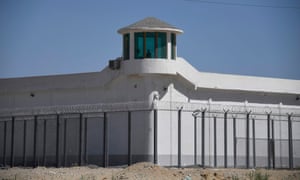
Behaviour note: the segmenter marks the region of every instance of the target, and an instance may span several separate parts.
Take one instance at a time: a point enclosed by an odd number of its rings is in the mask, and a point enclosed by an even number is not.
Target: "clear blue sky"
[[[300,0],[206,0],[210,2],[222,2],[217,4],[194,0],[189,1],[181,0],[153,0],[149,1],[135,0],[119,1],[113,0],[0,0],[0,78],[75,73],[99,71],[105,67],[109,59],[114,59],[122,54],[122,38],[116,31],[121,28],[149,16],[154,16],[184,30],[184,34],[178,36],[178,55],[183,57],[199,70],[207,72],[224,73],[285,78],[296,79],[300,80]],[[238,3],[260,5],[256,6],[222,4],[227,3]],[[299,8],[275,8],[275,7],[291,6]],[[258,7],[262,5],[272,7]]]

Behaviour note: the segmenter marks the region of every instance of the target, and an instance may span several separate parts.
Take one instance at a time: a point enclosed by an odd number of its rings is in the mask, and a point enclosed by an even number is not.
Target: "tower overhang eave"
[[[131,32],[154,32],[152,31],[157,32],[170,32],[174,33],[179,34],[183,33],[183,30],[175,28],[169,28],[153,27],[140,27],[138,28],[122,28],[117,31],[120,34],[125,34]]]

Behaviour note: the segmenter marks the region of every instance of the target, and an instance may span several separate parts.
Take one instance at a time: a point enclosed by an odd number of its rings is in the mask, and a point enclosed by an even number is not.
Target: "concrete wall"
[[[233,166],[233,116],[237,116],[237,144],[238,166],[245,167],[245,124],[246,112],[252,111],[250,121],[254,118],[257,142],[257,166],[266,166],[266,112],[272,111],[274,121],[275,159],[277,167],[286,167],[288,162],[287,136],[288,132],[287,113],[293,113],[292,135],[294,141],[293,152],[295,157],[294,166],[298,166],[300,154],[298,150],[300,135],[297,130],[299,126],[299,88],[300,81],[214,74],[200,73],[183,59],[179,58],[175,61],[167,60],[154,60],[146,59],[139,61],[122,61],[120,70],[112,70],[106,67],[102,72],[68,75],[5,79],[0,79],[0,116],[2,120],[0,128],[4,128],[6,122],[6,138],[7,142],[5,160],[9,161],[12,123],[12,117],[16,117],[15,128],[21,129],[15,133],[16,142],[15,147],[16,164],[22,163],[20,149],[23,145],[22,134],[24,134],[24,127],[22,118],[28,118],[26,151],[28,155],[28,163],[32,163],[33,144],[33,136],[32,131],[34,127],[33,116],[38,116],[37,146],[38,156],[44,149],[39,145],[43,142],[45,122],[48,129],[46,133],[47,141],[47,157],[50,166],[57,162],[51,160],[55,152],[54,146],[56,127],[55,120],[56,114],[60,115],[60,120],[63,125],[60,128],[60,139],[66,139],[67,143],[60,141],[60,155],[65,151],[69,156],[66,165],[71,165],[78,162],[78,153],[79,141],[72,141],[72,139],[79,139],[78,133],[80,124],[78,114],[89,111],[100,113],[106,112],[109,123],[109,165],[126,164],[128,160],[128,125],[127,115],[128,111],[132,111],[132,162],[143,160],[152,161],[154,152],[153,135],[153,109],[158,109],[158,163],[162,165],[178,165],[178,110],[183,106],[182,117],[182,142],[181,146],[182,158],[182,165],[192,165],[194,161],[194,120],[191,112],[205,107],[207,111],[205,118],[205,165],[214,167],[214,116],[218,117],[216,126],[217,134],[216,140],[217,148],[217,166],[222,166],[224,162],[224,109],[229,110],[227,125],[228,136],[227,143],[228,166]],[[87,129],[87,147],[88,161],[100,165],[103,161],[103,115],[88,118]],[[201,134],[197,134],[197,161],[202,162],[200,149],[202,148]],[[0,145],[0,155],[4,153],[4,140],[2,137]],[[67,125],[67,136],[63,138],[64,126],[65,121]],[[249,127],[250,131],[249,136],[251,142],[253,128],[250,122]],[[201,119],[197,127],[197,132],[201,133]],[[43,117],[50,110],[53,117]],[[140,108],[141,103],[147,104],[147,108]],[[250,149],[249,154],[250,160],[253,153]],[[39,158],[36,163],[43,163]],[[81,105],[86,108],[80,109]],[[138,111],[142,109],[147,111]],[[62,148],[66,145],[66,149]]]

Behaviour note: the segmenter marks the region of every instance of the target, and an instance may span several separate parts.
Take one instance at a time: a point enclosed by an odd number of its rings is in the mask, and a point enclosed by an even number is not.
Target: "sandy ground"
[[[47,168],[43,167],[33,168],[16,168],[0,169],[0,180],[19,180],[23,179],[38,180],[57,180],[55,179],[71,180],[75,179],[82,180],[123,180],[127,179],[140,180],[147,180],[158,179],[165,180],[169,179],[188,180],[200,179],[215,180],[228,179],[239,180],[250,179],[248,180],[257,179],[263,179],[263,176],[268,176],[269,180],[277,179],[284,180],[300,180],[300,170],[274,170],[256,169],[258,170],[250,169],[214,169],[192,168],[167,168],[155,165],[151,163],[138,163],[125,168],[102,168],[93,166],[85,167],[57,168]]]

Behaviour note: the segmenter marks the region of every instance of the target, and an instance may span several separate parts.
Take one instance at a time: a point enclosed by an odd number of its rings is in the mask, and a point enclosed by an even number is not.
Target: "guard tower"
[[[184,32],[182,30],[175,27],[156,18],[152,17],[149,17],[142,20],[118,30],[118,33],[122,34],[123,38],[123,61],[130,60],[157,59],[166,60],[176,60],[177,56],[176,36]]]

